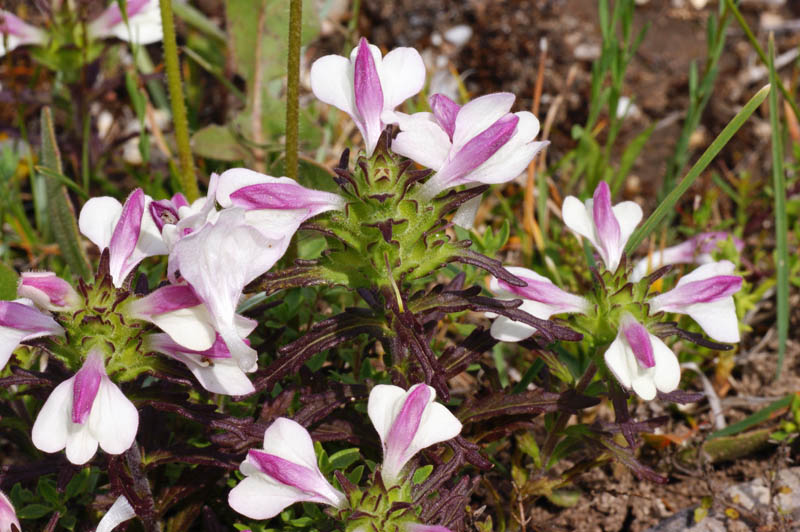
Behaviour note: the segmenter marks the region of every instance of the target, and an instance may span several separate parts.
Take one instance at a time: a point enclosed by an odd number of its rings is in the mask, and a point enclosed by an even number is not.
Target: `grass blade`
[[[45,177],[48,201],[49,217],[53,236],[60,248],[62,256],[73,274],[88,279],[90,274],[88,262],[81,246],[74,210],[64,185],[60,180],[48,174],[62,175],[61,159],[56,140],[51,111],[48,107],[43,107],[41,115],[41,146],[42,151],[41,166],[49,170]]]
[[[775,257],[776,271],[776,280],[778,351],[778,359],[775,379],[779,378],[781,373],[785,355],[788,335],[789,319],[789,268],[788,245],[788,221],[786,207],[786,186],[784,166],[784,149],[782,129],[779,119],[778,92],[773,90],[769,100],[773,171],[773,187],[775,199],[775,223],[776,245]],[[774,65],[775,52],[773,35],[771,33],[769,41],[769,50],[768,63],[770,84],[775,86],[777,82],[777,75]]]
[[[795,394],[791,394],[775,401],[757,412],[738,422],[730,425],[709,435],[706,440],[707,441],[720,437],[734,435],[749,429],[774,417],[780,411],[789,407]]]
[[[652,233],[672,210],[680,198],[688,189],[755,110],[766,98],[770,91],[770,85],[766,85],[754,95],[740,111],[733,118],[702,155],[682,180],[659,205],[645,222],[631,237],[626,245],[625,252],[629,254],[638,247],[644,239]]]

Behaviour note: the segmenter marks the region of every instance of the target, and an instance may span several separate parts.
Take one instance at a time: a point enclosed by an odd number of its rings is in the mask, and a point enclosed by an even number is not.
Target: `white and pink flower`
[[[81,465],[89,461],[97,451],[98,446],[110,454],[121,454],[130,448],[134,441],[138,428],[138,411],[133,404],[111,380],[106,373],[102,354],[97,350],[91,350],[87,356],[82,367],[74,376],[58,385],[50,395],[36,418],[32,431],[32,439],[35,446],[45,452],[54,453],[66,448],[67,459],[74,464]]]
[[[20,46],[27,45],[44,45],[47,41],[48,37],[45,31],[27,23],[8,11],[0,9],[0,57]]]
[[[575,233],[589,240],[600,255],[608,271],[617,271],[626,243],[641,220],[643,215],[641,207],[634,202],[626,201],[612,206],[610,190],[607,183],[601,182],[595,190],[593,198],[582,203],[579,199],[573,196],[568,196],[564,201],[562,207],[562,214],[565,225]]]
[[[237,396],[253,393],[255,389],[246,374],[232,357],[226,345],[218,335],[210,348],[203,350],[191,350],[173,340],[168,334],[160,333],[147,335],[143,344],[143,350],[158,352],[185,364],[195,377],[205,389],[213,393]]]
[[[586,313],[590,307],[589,301],[582,297],[564,291],[547,278],[527,268],[505,266],[506,270],[525,282],[525,286],[520,287],[511,285],[505,281],[492,277],[489,290],[499,298],[507,300],[516,299],[522,299],[523,304],[518,308],[537,318],[545,320],[556,314],[569,313]],[[496,316],[491,327],[491,335],[500,341],[515,342],[528,338],[536,332],[535,328],[521,322],[515,321],[504,316]]]
[[[8,498],[4,493],[0,492],[0,532],[21,532],[21,526],[13,506]]]
[[[82,234],[95,244],[100,250],[109,249],[109,267],[114,287],[121,288],[125,281],[143,259],[150,256],[167,254],[168,250],[154,221],[147,211],[152,199],[140,189],[136,189],[126,200],[124,206],[113,197],[98,197],[89,199],[81,210],[79,217],[79,228]]]
[[[349,58],[336,55],[324,56],[313,63],[310,74],[312,91],[318,99],[340,109],[351,117],[364,138],[367,156],[371,155],[385,126],[398,120],[393,110],[407,99],[417,94],[425,84],[425,66],[419,53],[414,48],[396,48],[382,57],[380,50],[362,38],[357,47],[353,49]]]
[[[277,418],[264,433],[264,449],[249,451],[247,457],[240,467],[240,471],[246,477],[229,493],[229,504],[235,511],[252,519],[268,519],[278,514],[285,508],[297,502],[314,502],[342,508],[348,503],[345,495],[333,487],[325,478],[319,470],[312,440],[305,428],[290,419]]]
[[[382,479],[387,486],[397,484],[402,479],[404,467],[419,451],[432,445],[452,439],[460,433],[462,424],[445,406],[435,402],[436,393],[432,387],[421,383],[413,386],[407,391],[392,385],[376,385],[371,392],[368,401],[368,415],[381,439],[384,459],[381,468]]]
[[[651,333],[630,314],[626,314],[622,318],[616,338],[605,352],[604,357],[607,367],[614,375],[622,387],[633,391],[643,399],[648,400],[655,398],[657,391],[668,393],[676,389],[680,381],[680,366],[676,356],[663,341]]]
[[[0,371],[7,364],[13,352],[21,342],[47,336],[64,336],[64,330],[51,316],[38,310],[30,299],[21,298],[13,301],[0,301]]]
[[[650,312],[655,313],[661,311],[688,315],[701,326],[712,339],[722,342],[734,343],[739,341],[740,337],[733,294],[739,291],[743,281],[741,277],[734,275],[735,265],[729,261],[720,261],[702,265],[690,273],[681,277],[673,289],[649,299]]]
[[[26,298],[32,301],[40,308],[55,312],[67,312],[75,310],[80,306],[81,300],[80,296],[68,282],[62,279],[52,272],[42,271],[44,272],[22,272],[17,291],[17,295],[22,298]]]
[[[219,177],[219,184],[216,190],[216,199],[223,208],[236,207],[246,210],[245,220],[268,238],[275,240],[286,239],[287,246],[292,235],[303,222],[319,214],[332,210],[342,210],[346,204],[344,198],[332,193],[310,189],[302,186],[289,177],[273,177],[243,168],[235,168],[226,171]]]
[[[117,2],[113,0],[104,12],[87,25],[88,34],[94,39],[110,38],[115,37],[124,41],[145,45],[154,43],[163,40],[163,31],[159,6],[159,0],[127,0],[126,4],[127,18],[127,24],[122,15]]]
[[[736,249],[741,252],[744,247],[744,241],[723,231],[701,233],[679,244],[654,253],[649,257],[639,260],[634,267],[630,279],[635,282],[639,281],[650,272],[663,266],[675,264],[706,264],[714,261],[712,253],[718,249],[721,244],[731,238]]]

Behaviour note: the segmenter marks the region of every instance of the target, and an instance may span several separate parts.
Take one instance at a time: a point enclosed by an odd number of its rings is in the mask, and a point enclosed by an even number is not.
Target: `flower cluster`
[[[717,243],[726,239],[725,233],[702,234],[685,243],[662,251],[654,261],[657,265],[697,262],[703,263],[700,267],[679,279],[673,290],[653,296],[647,290],[648,281],[643,279],[649,259],[642,259],[630,272],[620,266],[627,241],[642,218],[642,209],[634,202],[623,202],[612,206],[608,184],[601,182],[596,189],[592,199],[582,202],[571,195],[565,199],[562,208],[564,223],[575,234],[587,239],[597,252],[609,275],[601,277],[607,284],[603,291],[584,297],[568,293],[540,274],[524,268],[509,268],[515,275],[526,282],[525,286],[513,286],[499,279],[492,279],[491,290],[498,296],[509,299],[519,298],[523,300],[522,308],[537,317],[546,319],[555,314],[570,313],[582,314],[587,331],[598,339],[600,344],[610,342],[604,353],[605,364],[623,388],[633,391],[645,400],[656,398],[657,392],[668,393],[677,389],[680,379],[680,366],[676,356],[657,334],[674,334],[660,325],[665,313],[686,314],[696,321],[713,340],[731,343],[739,341],[738,321],[732,295],[742,286],[742,278],[734,274],[734,265],[729,261],[714,262],[710,255]],[[520,341],[534,333],[532,327],[505,317],[497,317],[491,329],[493,337],[505,341]],[[601,338],[604,330],[614,331],[613,342],[608,336]],[[644,290],[634,290],[633,284],[642,281],[645,285]]]
[[[310,356],[355,335],[376,330],[391,347],[397,386],[369,381],[368,416],[382,444],[383,460],[365,489],[338,475],[335,482],[320,470],[311,434],[299,422],[273,414],[261,449],[250,449],[239,469],[244,478],[229,492],[229,506],[249,519],[270,519],[298,501],[325,504],[348,532],[375,531],[444,532],[447,528],[422,524],[420,495],[414,491],[412,461],[422,449],[457,438],[463,423],[435,398],[448,400],[447,375],[430,346],[430,328],[419,318],[468,309],[485,312],[494,320],[487,337],[514,343],[538,333],[553,341],[558,330],[574,341],[580,334],[547,321],[554,315],[575,313],[574,326],[601,347],[603,363],[622,388],[648,400],[678,388],[681,365],[662,337],[680,331],[663,319],[667,313],[689,314],[715,342],[735,342],[739,339],[733,295],[742,285],[732,263],[710,258],[722,234],[704,234],[628,268],[623,249],[642,217],[642,209],[632,201],[612,205],[608,184],[601,183],[587,202],[568,196],[561,207],[565,226],[592,244],[603,267],[595,271],[598,289],[582,295],[571,294],[533,270],[508,266],[470,250],[470,242],[453,238],[452,225],[471,227],[483,192],[492,184],[511,181],[526,168],[546,143],[535,141],[540,123],[530,112],[511,112],[515,96],[505,93],[484,95],[462,105],[439,93],[428,97],[429,112],[406,114],[396,109],[425,86],[425,68],[417,51],[400,47],[385,55],[363,38],[349,57],[325,56],[311,66],[311,87],[317,98],[349,114],[363,138],[364,149],[351,170],[348,150],[335,170],[339,193],[312,190],[293,180],[237,167],[211,176],[206,196],[191,203],[181,194],[155,200],[138,188],[122,203],[111,197],[92,198],[81,208],[78,228],[101,252],[95,281],[81,280],[76,288],[51,272],[25,272],[21,277],[15,301],[0,301],[0,370],[6,365],[20,344],[36,340],[71,377],[48,384],[53,387],[32,428],[32,443],[45,453],[61,452],[74,464],[87,464],[100,448],[112,456],[128,452],[135,444],[139,423],[137,378],[144,374],[194,381],[208,392],[242,397],[257,391],[248,375],[259,370],[259,354],[249,339],[258,324],[238,311],[246,287],[255,284],[267,292],[297,286],[342,284],[357,292],[369,305],[311,326],[296,360],[284,353],[284,368],[300,368]],[[126,25],[115,3],[87,27],[92,38],[114,36],[147,42],[156,36],[144,27],[157,1],[129,0]],[[491,289],[498,299],[479,296],[479,288],[462,290],[463,277],[422,297],[413,283],[454,261],[474,265],[492,273]],[[330,247],[315,261],[297,261],[280,272],[272,272],[300,228],[322,232]],[[692,262],[703,264],[663,294],[650,294],[649,267]],[[45,43],[47,35],[6,13],[0,29],[16,39],[8,45]],[[96,530],[109,530],[136,515],[136,500],[119,496]],[[166,276],[153,291],[141,267],[147,258],[166,257]],[[0,493],[0,527],[18,523],[6,498]],[[368,315],[369,325],[357,321]]]
[[[351,515],[354,522],[348,529],[357,529],[362,521],[382,522],[386,516],[375,515],[378,505],[388,511],[394,502],[410,502],[407,484],[398,490],[391,490],[393,497],[373,506],[371,494],[355,493],[344,494],[329,483],[319,469],[311,437],[303,427],[291,419],[279,418],[265,431],[263,449],[250,451],[239,469],[245,477],[229,494],[229,504],[238,512],[253,519],[269,519],[293,503],[304,501],[326,504]],[[370,394],[368,404],[368,414],[382,442],[384,459],[380,471],[382,491],[408,482],[405,466],[421,449],[455,438],[461,431],[461,424],[447,408],[435,401],[435,391],[429,385],[417,384],[407,390],[391,385],[376,385]],[[409,525],[418,525],[412,515],[390,511],[402,531]]]
[[[158,0],[129,0],[126,4],[126,17],[123,16],[118,3],[114,1],[98,16],[86,25],[86,37],[91,40],[114,38],[143,45],[161,41],[163,36]],[[8,11],[0,9],[0,57],[20,46],[30,45],[37,46],[46,46],[50,39],[49,34],[44,30],[27,23]]]

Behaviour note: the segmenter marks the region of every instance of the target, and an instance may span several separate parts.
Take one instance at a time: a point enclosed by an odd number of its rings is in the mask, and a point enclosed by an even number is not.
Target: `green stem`
[[[168,85],[171,103],[177,148],[179,156],[179,180],[182,190],[190,202],[198,198],[199,192],[191,150],[187,116],[181,81],[174,23],[172,12],[172,0],[160,0],[160,6],[163,29],[163,46]]]
[[[551,455],[565,428],[570,418],[572,417],[572,413],[568,412],[560,411],[557,416],[556,421],[543,446],[541,453],[542,467],[546,469]],[[598,369],[595,363],[591,362],[575,388],[575,392],[582,393],[586,389],[595,375]]]
[[[299,122],[299,84],[300,52],[302,32],[302,0],[291,0],[290,7],[288,55],[287,73],[288,71],[286,118],[286,151],[285,155],[286,165],[286,176],[297,180],[298,168]]]

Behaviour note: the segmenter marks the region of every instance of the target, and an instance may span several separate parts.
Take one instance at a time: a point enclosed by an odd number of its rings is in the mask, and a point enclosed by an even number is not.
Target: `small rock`
[[[466,44],[473,35],[473,31],[471,27],[467,25],[458,25],[449,29],[444,32],[444,39],[459,48]]]
[[[601,47],[596,44],[583,43],[578,45],[574,50],[574,55],[577,60],[582,61],[593,61],[600,57],[601,51]]]

